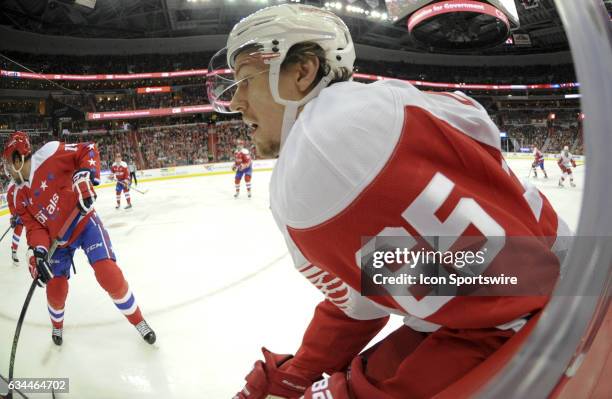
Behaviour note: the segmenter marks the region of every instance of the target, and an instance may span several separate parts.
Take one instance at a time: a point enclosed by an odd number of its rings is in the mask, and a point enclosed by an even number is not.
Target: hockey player
[[[501,154],[499,132],[481,104],[461,93],[425,93],[402,81],[385,80],[370,84],[350,82],[356,52],[347,26],[331,12],[298,3],[265,8],[240,21],[229,34],[227,46],[211,59],[210,70],[229,68],[234,72],[234,82],[211,74],[207,83],[209,99],[217,112],[238,111],[249,126],[259,155],[278,158],[270,183],[270,207],[299,272],[326,295],[318,306],[295,355],[278,355],[264,349],[264,359],[256,362],[237,398],[258,399],[271,395],[286,398],[382,399],[383,398],[429,398],[451,385],[498,350],[530,317],[544,307],[558,276],[559,262],[545,238],[569,233],[564,223],[558,218],[547,199],[532,186],[523,186],[506,164]],[[535,247],[523,252],[526,261],[504,267],[547,272],[530,282],[543,285],[542,295],[472,297],[421,295],[362,295],[360,267],[356,259],[361,251],[364,237],[394,235],[423,237],[477,235],[478,231],[487,236],[537,237]],[[404,325],[366,353],[358,354],[386,324],[390,313],[404,316]],[[546,264],[528,261],[535,252],[546,258]],[[317,381],[324,372],[331,378]]]
[[[126,209],[130,209],[132,207],[129,189],[131,184],[130,173],[126,162],[122,161],[120,153],[115,156],[115,161],[111,167],[112,176],[116,181],[116,209],[120,209],[121,196],[121,192],[124,192],[127,204]]]
[[[576,168],[576,164],[572,154],[569,151],[569,147],[565,145],[559,156],[558,163],[559,167],[562,172],[562,174],[558,183],[559,187],[564,187],[564,183],[565,179],[569,176],[570,183],[571,187],[577,187],[574,183],[573,178],[572,168]]]
[[[28,245],[33,251],[29,266],[32,277],[41,286],[46,285],[48,308],[52,324],[52,340],[57,346],[63,343],[64,308],[68,290],[68,282],[74,252],[79,248],[83,249],[99,284],[109,295],[118,309],[138,331],[146,342],[153,344],[156,339],[155,334],[144,319],[129,286],[116,262],[109,236],[93,206],[96,196],[93,186],[99,184],[100,166],[98,150],[93,143],[69,144],[55,141],[47,143],[33,154],[27,134],[16,131],[6,142],[3,154],[4,167],[19,186],[15,200],[16,213],[22,220],[26,228]],[[50,258],[49,250],[56,248]]]
[[[22,233],[24,228],[23,223],[20,218],[16,213],[15,203],[15,199],[17,192],[15,183],[12,179],[8,186],[7,193],[7,202],[8,206],[11,216],[10,221],[10,225],[13,230],[13,234],[11,248],[12,259],[14,267],[19,265],[19,260],[17,255],[17,251]]]
[[[239,197],[240,190],[240,186],[243,175],[244,176],[248,197],[251,198],[251,193],[252,165],[252,161],[249,150],[245,148],[241,148],[240,150],[236,151],[235,156],[235,162],[232,168],[232,170],[236,171],[235,178],[235,187],[236,191],[234,197],[235,198]]]
[[[532,164],[532,169],[535,177],[537,178],[537,172],[536,168],[539,166],[543,173],[545,178],[548,178],[547,174],[544,167],[544,157],[541,151],[535,146],[533,148],[533,152],[534,160]]]

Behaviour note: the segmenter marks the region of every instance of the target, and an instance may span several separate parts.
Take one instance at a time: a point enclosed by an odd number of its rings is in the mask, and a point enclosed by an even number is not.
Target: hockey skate
[[[19,266],[19,259],[18,259],[16,250],[12,249],[12,258],[13,264],[15,267]]]
[[[239,194],[239,192],[237,192],[234,194],[234,198],[238,198]]]
[[[564,184],[560,181],[559,180],[558,186],[562,188],[564,187]]]
[[[63,341],[63,336],[62,338],[63,330],[62,328],[55,328],[55,326],[52,330],[52,339],[55,345],[60,346],[62,345]]]
[[[123,209],[130,209],[133,207],[131,206],[133,205],[129,204]]]
[[[251,192],[249,190],[248,194],[248,198],[251,198],[252,196]]]
[[[150,327],[145,320],[143,320],[135,326],[138,331],[142,337],[146,342],[150,344],[154,344],[156,341],[156,335],[155,333]]]
[[[576,187],[576,184],[572,181],[570,181],[570,186],[574,188]]]
[[[120,209],[120,205],[118,203],[115,208],[116,210]]]

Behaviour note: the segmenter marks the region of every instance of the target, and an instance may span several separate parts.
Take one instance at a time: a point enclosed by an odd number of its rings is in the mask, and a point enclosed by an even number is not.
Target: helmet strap
[[[23,176],[22,173],[23,168],[25,163],[25,158],[22,154],[21,156],[20,154],[22,163],[19,169],[15,169],[14,165],[11,161],[11,167],[15,173],[17,173],[22,183],[26,181]]]
[[[270,63],[269,83],[273,99],[279,104],[284,105],[283,123],[282,123],[280,147],[282,148],[298,116],[299,107],[305,104],[318,95],[324,88],[328,86],[332,79],[333,72],[331,71],[321,79],[319,83],[305,96],[301,100],[295,101],[286,100],[282,98],[279,93],[279,85],[281,62],[276,62]]]

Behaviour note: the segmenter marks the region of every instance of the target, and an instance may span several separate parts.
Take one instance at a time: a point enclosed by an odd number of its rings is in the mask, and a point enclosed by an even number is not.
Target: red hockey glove
[[[281,355],[272,353],[263,347],[264,361],[256,361],[253,368],[246,378],[246,385],[240,392],[235,395],[233,399],[264,399],[269,395],[279,396],[285,398],[299,398],[313,382],[303,377],[285,372],[279,369],[281,365],[291,359],[293,355]]]
[[[91,171],[88,169],[81,169],[73,174],[73,190],[78,196],[77,206],[81,214],[84,215],[93,210],[93,204],[97,196],[93,187],[93,181]]]

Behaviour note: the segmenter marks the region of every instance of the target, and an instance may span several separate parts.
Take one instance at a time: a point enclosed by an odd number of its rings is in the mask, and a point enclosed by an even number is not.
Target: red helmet
[[[3,158],[7,161],[12,163],[12,156],[15,151],[22,156],[25,157],[31,154],[32,148],[27,134],[21,131],[15,131],[8,139],[5,144],[3,154]]]

